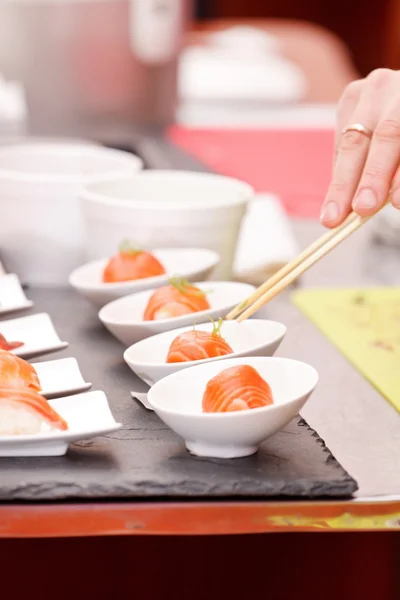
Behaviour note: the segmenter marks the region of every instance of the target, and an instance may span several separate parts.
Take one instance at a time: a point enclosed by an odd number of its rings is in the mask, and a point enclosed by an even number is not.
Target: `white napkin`
[[[270,194],[258,194],[250,204],[243,222],[239,238],[234,266],[234,277],[239,280],[259,285],[280,268],[297,255],[299,250],[291,229],[288,218],[278,198]]]

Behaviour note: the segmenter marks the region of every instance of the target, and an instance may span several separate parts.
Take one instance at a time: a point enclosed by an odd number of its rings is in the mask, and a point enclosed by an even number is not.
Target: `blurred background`
[[[234,278],[259,284],[320,235],[319,213],[331,176],[334,142],[335,106],[346,85],[378,67],[400,68],[400,0],[193,0],[0,0],[0,146],[0,258],[6,270],[21,274],[22,283],[66,285],[69,272],[83,262],[83,250],[94,258],[94,250],[109,242],[113,225],[117,240],[137,232],[138,247],[196,244],[220,250]],[[194,553],[199,546],[159,545],[162,560],[154,561],[154,543],[142,538],[137,552],[128,539],[120,539],[118,545],[96,539],[96,553],[79,541],[60,546],[40,544],[40,566],[51,564],[45,575],[59,582],[60,564],[81,550],[73,567],[92,570],[90,596],[104,597],[106,589],[119,585],[126,593],[122,559],[136,564],[135,585],[158,597],[176,574],[176,562],[187,559],[181,584],[189,597],[209,598],[211,588],[226,594],[227,581],[248,591],[248,574],[260,573],[254,597],[267,590],[271,598],[299,597],[301,585],[308,596],[388,599],[392,548],[382,537],[370,539],[357,532],[358,538],[318,535],[312,562],[302,550],[312,542],[302,537],[274,538],[266,549],[264,536],[230,541],[229,578],[220,568],[220,557],[227,547],[203,536],[200,551],[208,557],[214,551],[218,566],[199,577]],[[364,230],[352,238],[350,249],[345,244],[305,275],[305,287],[399,283],[400,212],[388,208],[373,220],[375,238],[389,244],[378,253]],[[157,213],[148,199],[183,202],[204,192],[195,177],[182,184],[178,173],[148,192],[142,189],[142,173],[130,179],[121,193],[119,178],[139,168],[135,161],[147,169],[210,171],[248,181],[257,193],[241,226],[234,262],[233,256],[240,225],[229,223],[226,212],[216,219],[213,211],[205,208],[206,218],[190,217],[191,222]],[[360,416],[350,401],[342,424],[336,427],[324,402],[315,421],[321,436],[332,440],[334,427],[341,433],[336,445],[340,457],[347,442],[357,464],[357,435],[363,432]],[[106,175],[112,179],[103,195],[97,193],[86,219],[91,235],[84,235],[80,186],[100,185]],[[384,464],[393,447],[368,439],[372,451],[360,460],[373,475],[370,457],[379,456],[383,478],[395,472],[394,466]],[[8,546],[2,556],[12,587],[20,576],[22,545]],[[327,384],[342,393],[347,375],[340,364]],[[296,315],[293,329],[294,351],[314,341],[303,337]],[[28,544],[23,567],[37,569],[36,555]],[[223,193],[211,183],[204,196],[218,204]],[[63,579],[63,591],[76,588],[77,577]],[[231,577],[231,563],[239,556],[239,580]],[[280,566],[290,564],[293,576],[282,578]],[[367,419],[371,419],[374,396],[365,404]],[[383,377],[395,366],[389,353]],[[291,309],[284,306],[282,314],[291,321]],[[170,222],[182,231],[171,236]],[[129,151],[128,159],[113,149]],[[169,569],[168,556],[174,557],[173,569]],[[235,205],[235,193],[225,192]],[[137,201],[127,209],[125,199]]]
[[[270,109],[275,120],[289,104],[291,111],[284,114],[284,122],[300,114],[312,124],[331,124],[332,107],[349,81],[379,66],[396,67],[400,58],[397,26],[400,16],[397,0],[369,4],[368,9],[358,0],[351,2],[271,0],[196,0],[1,0],[0,5],[0,71],[2,75],[0,102],[3,134],[12,135],[22,131],[37,135],[89,134],[99,138],[112,128],[116,131],[132,124],[162,126],[176,121],[184,123],[267,122]],[[313,105],[313,116],[305,107]],[[252,114],[244,112],[251,106]]]
[[[290,217],[317,221],[331,175],[336,104],[347,84],[377,67],[398,68],[400,61],[399,43],[400,1],[392,0],[366,5],[360,1],[276,0],[40,0],[0,0],[0,145],[47,137],[80,140],[130,152],[142,158],[145,169],[208,170],[249,182],[258,194],[269,194]],[[376,238],[399,240],[399,212],[389,209],[376,219]],[[296,249],[291,242],[289,256],[286,246],[269,257],[274,265],[287,261]],[[7,180],[8,158],[4,158],[0,168],[7,167],[4,176]],[[254,223],[267,218],[257,217],[249,229],[252,238]],[[17,169],[31,170],[32,164]]]
[[[353,58],[357,70],[364,76],[373,69],[383,66],[395,69],[399,68],[400,54],[400,45],[398,31],[400,15],[399,2],[395,0],[385,0],[379,3],[369,2],[367,11],[365,3],[358,0],[348,2],[341,0],[337,1],[327,0],[322,3],[317,0],[302,1],[282,0],[245,0],[206,0],[197,2],[197,18],[202,19],[228,18],[241,19],[277,19],[311,23],[327,30],[325,34],[329,37],[328,31],[338,36],[347,47]]]

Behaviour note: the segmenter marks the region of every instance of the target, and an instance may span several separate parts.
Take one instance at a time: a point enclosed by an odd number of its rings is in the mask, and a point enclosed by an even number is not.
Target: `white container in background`
[[[128,179],[112,179],[108,181],[86,184],[82,190],[82,205],[86,226],[87,251],[86,260],[92,260],[113,255],[122,239],[129,238],[136,246],[151,249],[159,247],[193,247],[214,250],[220,255],[221,261],[214,273],[214,279],[230,279],[232,272],[232,267],[238,236],[247,205],[254,195],[253,189],[247,184],[231,178],[211,174],[173,171],[143,171]]]
[[[181,34],[184,8],[181,0],[131,0],[130,7],[130,43],[132,51],[142,63],[160,66],[166,64],[179,54],[181,43]]]
[[[43,143],[36,144],[16,144],[0,150],[0,256],[8,271],[17,273],[23,283],[41,285],[66,285],[71,271],[84,262],[84,225],[79,203],[79,190],[81,186],[112,179],[116,180],[130,176],[142,168],[142,160],[128,153],[85,144],[61,143]]]

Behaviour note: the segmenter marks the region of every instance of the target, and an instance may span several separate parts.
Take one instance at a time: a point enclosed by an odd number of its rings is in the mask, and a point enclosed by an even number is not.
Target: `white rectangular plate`
[[[9,274],[1,275],[0,273],[0,315],[15,311],[29,308],[33,306],[33,302],[27,299],[21,285],[18,277],[14,274]]]
[[[42,388],[40,394],[48,399],[52,399],[66,396],[89,390],[92,384],[84,380],[79,368],[78,362],[74,357],[64,359],[39,363],[32,363],[39,377]]]
[[[23,346],[12,351],[16,355],[26,359],[34,357],[63,349],[67,347],[69,343],[61,341],[55,329],[50,316],[46,313],[41,313],[33,315],[5,321],[0,321],[0,333],[10,342],[14,341],[24,342]]]
[[[70,443],[88,439],[106,434],[121,428],[122,424],[116,422],[110,410],[107,398],[103,391],[94,391],[87,393],[49,401],[50,405],[67,421],[69,428],[65,433],[58,431],[44,434],[13,436],[0,436],[0,457],[60,456],[65,454]]]

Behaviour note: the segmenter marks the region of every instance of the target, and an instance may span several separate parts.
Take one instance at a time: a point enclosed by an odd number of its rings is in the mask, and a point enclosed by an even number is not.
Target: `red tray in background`
[[[167,132],[168,138],[182,149],[194,155],[203,163],[217,172],[247,181],[259,192],[272,192],[279,196],[289,214],[302,218],[318,218],[321,205],[330,181],[333,157],[334,133],[332,129],[287,129],[283,130],[273,129],[220,129],[201,129],[173,126]]]

